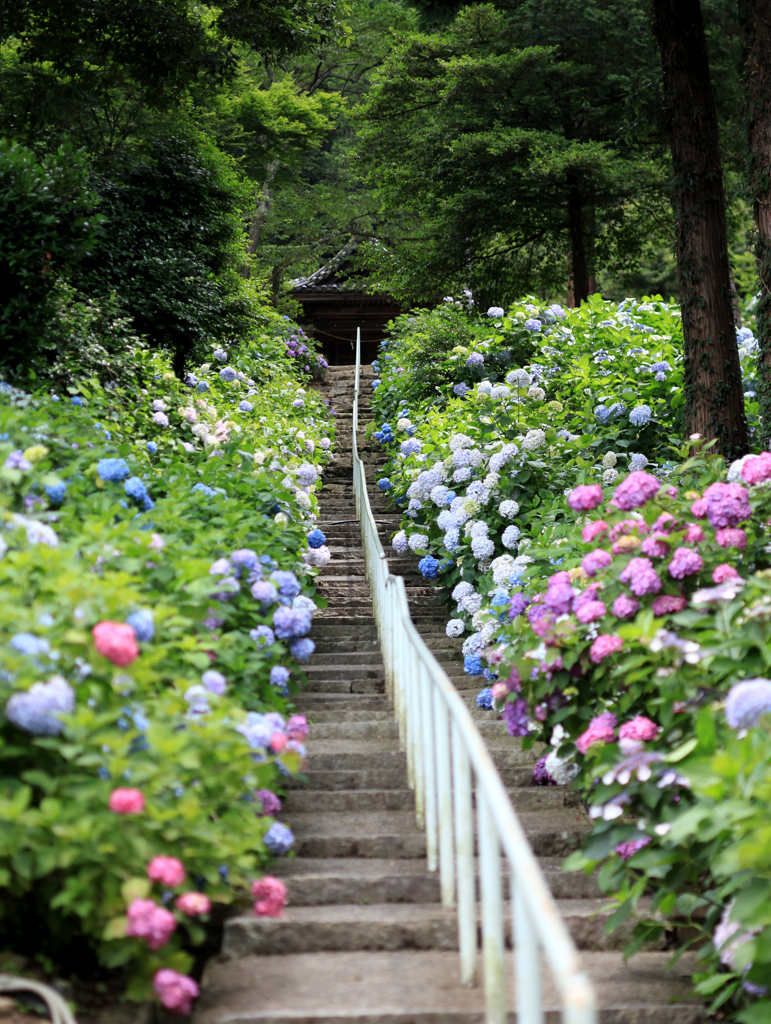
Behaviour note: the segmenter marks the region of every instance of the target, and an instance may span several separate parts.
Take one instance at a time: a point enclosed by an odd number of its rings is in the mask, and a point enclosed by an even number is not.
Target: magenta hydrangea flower
[[[653,721],[646,717],[639,715],[624,723],[619,730],[619,739],[628,739],[645,742],[654,739],[658,733],[658,726]]]
[[[510,736],[526,736],[529,730],[529,725],[528,706],[527,701],[521,698],[517,698],[516,700],[507,702],[504,706],[502,713],[503,719],[506,725],[507,731]]]
[[[745,550],[747,546],[747,536],[744,530],[741,528],[724,527],[716,531],[715,539],[719,546],[726,548],[735,548],[739,550]]]
[[[663,558],[669,553],[670,545],[666,537],[660,534],[655,534],[642,541],[641,550],[644,555],[653,558]]]
[[[771,453],[767,452],[762,452],[757,455],[750,455],[744,462],[741,469],[742,478],[751,487],[771,479]]]
[[[590,543],[597,537],[608,530],[608,524],[603,520],[597,520],[585,526],[582,530],[582,540],[586,543]]]
[[[640,603],[637,599],[626,594],[621,594],[614,602],[611,609],[614,616],[623,619],[628,618],[636,614],[640,607]]]
[[[741,484],[716,482],[706,489],[703,496],[706,503],[706,515],[711,525],[716,528],[735,527],[751,517],[751,509],[747,490]]]
[[[587,511],[595,508],[603,502],[603,492],[600,485],[592,484],[594,485],[580,485],[573,489],[568,497],[568,505],[573,509],[577,511]]]
[[[601,663],[604,658],[622,649],[623,645],[623,641],[620,637],[607,634],[602,634],[595,639],[590,649],[590,659],[596,664]]]
[[[149,899],[134,899],[129,906],[127,912],[127,919],[126,936],[144,939],[151,950],[157,950],[166,944],[177,927],[177,923],[173,914]]]
[[[611,527],[609,536],[611,541],[614,541],[620,537],[637,531],[638,535],[644,536],[649,532],[649,528],[643,520],[633,519],[625,519]]]
[[[616,489],[614,496],[615,505],[626,511],[642,506],[658,494],[661,484],[657,478],[643,471],[637,471],[629,474],[626,478]]]
[[[732,580],[737,580],[741,578],[739,574],[734,567],[726,563],[724,563],[717,566],[712,573],[712,579],[717,585]]]
[[[282,803],[279,797],[271,791],[262,789],[255,791],[255,796],[260,802],[262,809],[262,813],[258,812],[258,816],[274,816],[281,812],[282,807]]]
[[[676,613],[685,608],[687,604],[687,600],[683,597],[664,594],[655,598],[652,605],[652,611],[655,616],[659,616]]]
[[[610,553],[602,549],[596,549],[584,557],[581,564],[588,576],[594,576],[600,570],[608,566],[612,561],[612,557]]]
[[[628,860],[651,842],[651,838],[646,836],[641,838],[626,841],[619,844],[615,847],[615,851],[624,861]]]
[[[561,583],[549,587],[544,598],[544,607],[556,615],[562,615],[570,612],[573,605],[574,595],[573,588],[568,584]]]
[[[683,542],[689,544],[701,543],[705,538],[704,532],[701,526],[697,524],[690,524],[687,528],[684,535]]]
[[[584,624],[597,621],[605,616],[607,612],[606,604],[601,601],[590,601],[583,604],[576,612],[576,616],[579,621]]]
[[[181,861],[174,857],[159,856],[152,858],[147,867],[148,878],[152,881],[160,883],[171,888],[181,885],[186,877],[186,871]]]
[[[695,518],[702,519],[707,517],[707,500],[704,498],[698,498],[691,506],[691,512]]]
[[[591,719],[588,729],[579,736],[575,744],[581,754],[585,754],[589,747],[595,743],[602,743],[613,742],[615,738],[615,727],[617,723],[616,716],[610,712],[606,712]],[[617,639],[609,636],[608,639]]]
[[[570,585],[571,583],[570,574],[565,571],[560,571],[550,576],[547,582],[547,586],[550,587],[557,585]]]
[[[633,593],[639,597],[648,594],[655,594],[661,589],[662,583],[653,566],[648,558],[639,557],[632,559],[620,575],[620,581],[629,585]]]
[[[697,552],[685,547],[678,547],[675,551],[673,558],[668,567],[669,574],[674,578],[678,579],[682,579],[690,575],[696,574],[702,570],[704,565],[703,560]]]
[[[176,1015],[188,1016],[192,1012],[193,1000],[199,996],[199,987],[193,979],[177,972],[170,968],[162,968],[156,972],[153,981],[153,987],[163,1006]]]

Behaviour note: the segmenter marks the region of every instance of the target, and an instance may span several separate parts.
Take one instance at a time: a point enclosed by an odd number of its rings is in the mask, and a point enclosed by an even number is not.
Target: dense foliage
[[[232,355],[219,348],[181,383],[164,357],[139,348],[133,357],[140,386],[82,380],[60,393],[26,393],[4,385],[0,394],[0,565],[2,656],[0,676],[0,818],[0,899],[3,943],[87,979],[100,965],[122,970],[130,999],[158,996],[171,1010],[187,1011],[197,988],[187,975],[210,918],[225,904],[244,899],[271,857],[291,848],[292,834],[275,819],[285,778],[301,768],[307,724],[301,716],[287,717],[313,643],[307,636],[315,609],[326,603],[314,594],[313,577],[330,556],[318,530],[309,543],[318,476],[331,452],[330,419],[318,396],[302,387],[286,343],[287,321],[276,320],[273,330]]]

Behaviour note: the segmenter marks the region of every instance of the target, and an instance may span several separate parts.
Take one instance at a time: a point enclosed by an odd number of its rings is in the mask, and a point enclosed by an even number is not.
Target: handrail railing
[[[505,966],[504,877],[501,849],[507,859],[513,916],[517,1024],[544,1024],[541,988],[541,954],[552,976],[561,1005],[564,1024],[597,1024],[594,989],[582,969],[580,960],[485,743],[461,697],[412,623],[403,577],[391,575],[370,506],[364,466],[358,454],[357,437],[360,370],[360,335],[357,331],[355,386],[352,433],[354,493],[361,525],[366,566],[384,661],[387,688],[395,708],[401,744],[406,751],[409,783],[414,790],[418,823],[425,828],[428,868],[440,872],[441,899],[445,907],[457,906],[461,979],[464,986],[474,984],[477,959],[477,923],[472,796],[472,771],[476,786],[477,834],[482,921],[482,958],[487,1024],[506,1024],[509,1000]]]

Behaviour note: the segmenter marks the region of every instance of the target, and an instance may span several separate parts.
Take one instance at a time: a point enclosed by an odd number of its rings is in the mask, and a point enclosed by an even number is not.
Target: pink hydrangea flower
[[[626,478],[616,489],[614,496],[614,500],[617,506],[626,511],[642,506],[658,494],[661,484],[657,478],[643,471],[637,471],[629,474]]]
[[[597,520],[585,526],[582,530],[582,539],[584,543],[591,543],[597,537],[608,530],[608,524],[603,520]]]
[[[163,1006],[171,1012],[178,1015],[188,1015],[192,1012],[193,1000],[199,996],[199,987],[193,979],[168,968],[163,968],[156,972],[153,981],[153,987]]]
[[[93,628],[92,633],[95,645],[98,652],[116,665],[123,667],[133,662],[139,655],[140,651],[133,628],[128,624],[109,621],[102,621]]]
[[[705,538],[704,532],[701,526],[697,524],[690,524],[687,528],[684,535],[683,542],[689,544],[701,543]]]
[[[676,524],[676,520],[674,516],[667,512],[662,512],[654,523],[652,528],[654,532],[663,533],[667,534],[675,528]]]
[[[158,882],[171,888],[175,888],[183,883],[186,877],[186,871],[181,861],[174,857],[156,856],[149,863],[147,869],[148,878],[153,882]]]
[[[623,724],[619,730],[619,739],[628,739],[646,742],[655,738],[658,733],[658,726],[651,720],[644,716],[638,715]]]
[[[652,605],[652,611],[655,616],[659,616],[676,613],[685,608],[687,604],[687,600],[683,597],[664,594],[655,598]]]
[[[570,574],[566,571],[559,571],[550,576],[547,582],[547,587],[550,588],[557,585],[570,585],[571,583]]]
[[[495,682],[491,688],[492,699],[496,702],[498,702],[504,699],[509,691],[507,683],[503,682]]]
[[[763,452],[755,456],[751,455],[744,461],[741,471],[742,477],[748,485],[753,486],[771,479],[771,453],[767,452]]]
[[[626,841],[619,844],[614,849],[624,861],[631,859],[634,855],[651,842],[651,838],[646,836],[641,838]]]
[[[747,546],[747,537],[745,531],[740,528],[725,527],[717,530],[715,537],[717,544],[724,548],[732,547],[741,550],[745,550]]]
[[[169,425],[169,421],[168,417],[164,412],[160,411],[156,411],[152,417],[153,422],[158,425],[164,427]]]
[[[128,788],[117,788],[111,792],[108,804],[110,810],[119,814],[138,814],[143,812],[145,808],[145,800],[143,795],[138,789]]]
[[[157,950],[166,944],[177,927],[177,923],[173,913],[161,907],[152,900],[148,899],[134,899],[129,906],[127,913],[127,925],[126,932],[127,936],[144,939],[150,949]]]
[[[208,896],[201,892],[191,891],[178,896],[174,903],[179,911],[191,917],[210,913],[211,908],[211,902]]]
[[[633,593],[639,597],[648,594],[655,594],[661,589],[662,583],[653,566],[648,558],[639,557],[631,559],[628,565],[619,576],[621,582],[629,585]]]
[[[640,607],[640,603],[637,599],[626,594],[621,594],[614,602],[611,609],[614,616],[623,619],[628,618],[636,614]]]
[[[641,550],[643,554],[649,557],[663,558],[669,553],[670,545],[666,537],[660,534],[655,534],[642,541]]]
[[[257,790],[254,795],[259,800],[262,807],[262,815],[274,816],[280,812],[282,808],[282,803],[279,797],[270,790]]]
[[[675,551],[673,558],[668,567],[669,574],[674,578],[678,579],[682,579],[690,575],[696,574],[702,570],[704,565],[703,560],[697,552],[685,547],[678,547]]]
[[[716,567],[712,574],[712,579],[717,585],[732,580],[737,580],[741,578],[739,573],[729,564],[723,563]]]
[[[163,549],[165,543],[163,538],[160,534],[156,533],[151,533],[151,540],[148,546],[150,549],[159,551]]]
[[[695,518],[702,519],[707,517],[707,500],[704,498],[698,498],[691,506],[691,512]]]
[[[568,505],[573,509],[577,511],[587,511],[595,508],[603,501],[603,492],[601,486],[596,484],[592,485],[580,485],[573,489],[568,497]]]
[[[607,612],[606,605],[601,601],[589,601],[582,605],[576,612],[576,616],[581,623],[587,624],[598,620],[604,617]]]
[[[274,753],[280,753],[285,747],[288,741],[286,736],[282,733],[274,732],[271,737],[270,745],[271,749]]]
[[[286,725],[286,734],[289,739],[303,739],[309,734],[309,728],[306,716],[297,714],[290,717]]]
[[[711,525],[716,528],[735,527],[751,517],[751,509],[747,490],[741,484],[716,482],[708,487],[704,493],[707,517]]]
[[[603,743],[612,742],[615,738],[614,730],[617,723],[616,716],[608,711],[591,719],[588,729],[576,740],[576,746],[581,754],[585,754],[589,747],[595,743]]]
[[[595,639],[590,649],[590,658],[595,664],[599,664],[606,657],[622,649],[623,645],[623,641],[620,637],[607,634],[602,634]]]
[[[588,576],[593,576],[601,569],[606,568],[612,561],[612,555],[603,549],[596,549],[585,556],[582,561],[581,565]]]
[[[642,520],[632,519],[627,519],[615,524],[611,527],[609,536],[611,541],[615,541],[620,536],[631,534],[636,530],[638,535],[642,536],[646,535],[649,531],[647,524]]]
[[[257,901],[254,906],[254,912],[256,916],[264,916],[278,918],[283,917],[283,908],[287,902],[287,891],[283,882],[272,876],[265,875],[260,879],[253,882],[251,888],[252,894]]]

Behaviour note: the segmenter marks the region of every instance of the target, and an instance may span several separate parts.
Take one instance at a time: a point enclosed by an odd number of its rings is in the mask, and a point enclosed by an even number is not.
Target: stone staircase
[[[483,989],[460,986],[455,912],[441,907],[438,875],[427,870],[424,833],[418,829],[392,709],[385,692],[383,665],[367,583],[352,490],[351,427],[354,367],[333,367],[324,390],[338,412],[335,460],[325,473],[319,524],[334,555],[317,582],[330,607],[315,616],[313,634],[318,646],[308,668],[309,685],[296,703],[311,722],[307,783],[290,789],[282,817],[295,833],[295,855],[270,869],[287,884],[290,904],[282,919],[233,916],[225,924],[222,952],[205,970],[195,1024],[323,1024],[357,1020],[357,1024],[480,1024],[484,1017]],[[561,858],[579,843],[589,824],[563,789],[532,784],[533,754],[523,752],[494,713],[477,710],[474,700],[481,683],[463,674],[459,643],[444,636],[447,614],[441,589],[425,586],[414,557],[389,558],[390,570],[404,576],[414,622],[464,697],[477,722],[598,993],[602,1024],[695,1024],[700,1009],[689,1003],[669,1004],[689,992],[687,957],[666,974],[667,952],[643,952],[625,966],[621,953],[626,936],[604,934],[603,902],[592,879],[560,871]],[[370,487],[370,500],[385,546],[400,523],[376,488]],[[373,479],[383,458],[360,434],[359,451]],[[544,971],[544,999],[548,1022],[559,1020],[557,994]],[[368,384],[374,374],[364,369],[359,431],[371,420]]]

